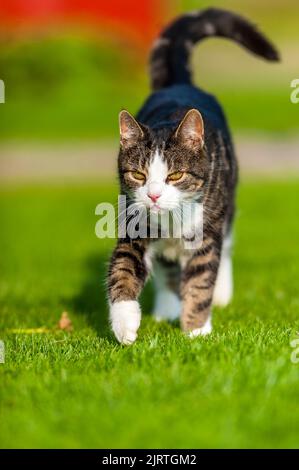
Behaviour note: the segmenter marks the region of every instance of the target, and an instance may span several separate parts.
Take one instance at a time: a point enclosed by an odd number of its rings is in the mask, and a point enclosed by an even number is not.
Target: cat
[[[130,203],[136,203],[145,207],[149,213],[177,211],[184,203],[199,202],[203,207],[201,224],[203,229],[201,242],[192,249],[185,249],[184,242],[191,234],[182,232],[182,238],[133,238],[127,235],[119,239],[111,257],[108,275],[108,291],[111,327],[118,341],[123,344],[132,344],[136,339],[141,320],[141,312],[138,297],[149,275],[152,273],[156,289],[154,315],[157,320],[171,320],[180,317],[181,329],[191,337],[208,334],[212,331],[211,312],[212,305],[225,306],[231,301],[233,290],[231,250],[232,228],[235,208],[235,195],[238,171],[232,140],[223,111],[215,98],[192,84],[189,59],[192,46],[204,38],[216,36],[230,38],[254,53],[270,61],[278,61],[280,56],[272,44],[247,20],[227,10],[211,8],[183,15],[168,26],[154,43],[150,58],[150,77],[153,91],[135,118],[126,110],[121,111],[119,116],[120,134],[120,146],[118,166],[121,194],[126,195]]]

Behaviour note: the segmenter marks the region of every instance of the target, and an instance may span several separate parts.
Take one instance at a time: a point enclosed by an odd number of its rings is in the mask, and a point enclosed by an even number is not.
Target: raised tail
[[[279,55],[276,49],[267,39],[264,35],[257,30],[255,26],[240,16],[226,10],[210,8],[203,11],[193,12],[182,16],[173,21],[161,34],[155,42],[153,46],[150,58],[150,68],[151,84],[154,91],[175,84],[191,83],[191,74],[189,66],[189,58],[192,46],[203,39],[210,37],[222,37],[231,39],[243,46],[253,53],[269,61],[279,61]]]

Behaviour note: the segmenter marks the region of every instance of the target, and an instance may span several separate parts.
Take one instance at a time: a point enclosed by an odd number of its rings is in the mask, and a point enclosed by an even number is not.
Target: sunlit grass
[[[117,345],[107,326],[107,313],[104,283],[107,261],[114,242],[96,239],[94,232],[96,204],[104,200],[115,200],[116,194],[108,184],[67,187],[29,187],[1,190],[0,211],[1,216],[0,305],[1,339],[5,340],[6,362],[0,365],[0,437],[1,447],[283,447],[298,447],[298,366],[291,363],[290,340],[298,329],[299,294],[298,289],[299,254],[297,244],[299,233],[297,206],[298,182],[273,183],[262,181],[258,183],[245,183],[240,187],[235,240],[235,297],[230,307],[214,313],[214,331],[210,337],[191,341],[182,335],[177,325],[156,324],[149,315],[152,303],[152,291],[149,285],[143,297],[144,316],[137,343],[128,348]],[[74,325],[74,333],[65,333],[55,328],[62,311],[67,311]],[[42,326],[53,331],[39,334],[11,333],[12,328],[37,328]]]

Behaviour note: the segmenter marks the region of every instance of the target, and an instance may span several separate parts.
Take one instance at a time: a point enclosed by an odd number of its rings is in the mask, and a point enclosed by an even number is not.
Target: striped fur
[[[193,337],[211,333],[211,303],[226,305],[231,297],[232,291],[230,241],[235,205],[235,192],[237,181],[237,164],[229,129],[222,109],[214,97],[191,84],[190,72],[188,62],[191,46],[203,38],[210,36],[221,36],[233,39],[255,53],[269,60],[278,60],[278,54],[272,45],[248,22],[235,14],[221,10],[211,9],[183,16],[169,26],[155,43],[150,60],[152,85],[155,92],[150,95],[135,119],[124,110],[120,115],[121,142],[118,163],[121,193],[127,195],[128,205],[136,201],[146,207],[150,214],[153,210],[174,212],[187,202],[201,202],[203,206],[203,242],[187,251],[183,242],[192,239],[192,226],[182,233],[182,239],[154,239],[150,237],[133,239],[128,236],[119,240],[111,258],[108,277],[108,288],[111,326],[118,340],[126,345],[135,341],[140,322],[140,312],[138,297],[150,273],[156,276],[156,318],[174,319],[181,307],[181,327]],[[177,172],[181,174],[180,180],[172,181],[170,175]],[[135,178],[135,173],[142,174],[141,179]]]

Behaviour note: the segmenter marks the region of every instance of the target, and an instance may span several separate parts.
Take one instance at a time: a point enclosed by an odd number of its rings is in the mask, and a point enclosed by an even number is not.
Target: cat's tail
[[[191,74],[189,66],[189,58],[192,46],[203,39],[210,37],[222,37],[231,39],[243,46],[250,51],[259,56],[270,61],[279,61],[279,55],[276,49],[267,39],[264,35],[257,30],[255,26],[237,14],[225,10],[214,8],[210,8],[203,11],[193,12],[182,16],[173,21],[161,34],[159,38],[154,42],[150,58],[150,68],[151,84],[154,91],[164,87],[176,84],[191,84]]]

